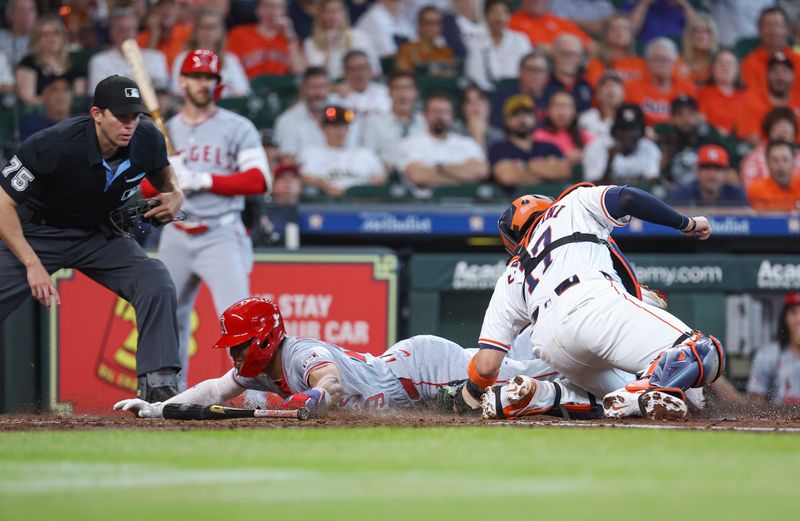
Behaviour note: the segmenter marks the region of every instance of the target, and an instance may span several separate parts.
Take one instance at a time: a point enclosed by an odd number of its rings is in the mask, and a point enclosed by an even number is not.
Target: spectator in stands
[[[304,183],[320,187],[330,197],[340,197],[349,187],[370,184],[382,184],[386,182],[386,172],[378,156],[370,149],[363,147],[346,147],[348,131],[356,115],[351,109],[329,104],[323,111],[321,126],[326,139],[323,145],[305,145],[298,158]]]
[[[43,86],[41,94],[43,112],[31,114],[20,122],[20,140],[23,141],[38,131],[48,128],[69,117],[73,98],[73,91],[69,78],[62,76],[55,76],[49,78]]]
[[[784,298],[783,308],[780,313],[775,341],[757,348],[753,359],[747,389],[750,400],[754,403],[761,405],[768,403],[777,406],[788,406],[797,407],[800,403],[800,293],[787,293]]]
[[[401,71],[394,71],[388,78],[389,95],[391,99],[391,111],[387,113],[375,113],[368,116],[362,123],[361,139],[363,145],[377,153],[386,166],[390,169],[400,161],[398,143],[410,136],[426,132],[428,127],[422,115],[416,108],[418,92],[413,74]]]
[[[221,80],[224,86],[220,96],[224,97],[241,97],[249,95],[251,91],[249,80],[237,56],[225,49],[226,33],[223,16],[216,9],[204,7],[197,12],[193,25],[193,30],[187,44],[189,49],[206,49],[214,51],[221,60]],[[179,81],[180,69],[188,51],[182,51],[175,59],[172,66],[172,92],[176,94],[180,91]]]
[[[132,10],[125,8],[113,10],[109,19],[109,35],[113,48],[97,53],[90,59],[88,67],[88,93],[92,94],[97,84],[106,77],[116,74],[130,78],[133,76],[132,70],[121,51],[121,45],[125,40],[136,37],[138,26],[138,19]],[[151,78],[153,84],[156,89],[166,90],[169,84],[169,78],[165,56],[160,51],[153,49],[141,49],[145,67]]]
[[[510,15],[510,11],[506,0],[487,0],[484,5],[485,25],[485,30],[475,37],[472,44],[468,47],[466,60],[465,71],[468,78],[485,91],[494,91],[497,82],[502,80],[516,77],[519,71],[519,61],[533,49],[526,35],[507,28]]]
[[[537,141],[553,144],[559,149],[571,165],[580,164],[583,147],[592,140],[593,136],[581,130],[578,125],[575,101],[570,93],[563,91],[555,91],[549,98],[547,114],[541,127],[534,132],[533,139]]]
[[[297,0],[288,3],[288,14],[291,20],[297,35],[302,41],[312,35],[313,24],[318,11],[318,2],[315,0]]]
[[[320,127],[324,109],[328,103],[331,95],[331,86],[325,70],[318,67],[309,67],[304,73],[299,90],[299,100],[278,117],[275,124],[275,133],[282,155],[297,157],[304,146],[313,145],[320,145],[325,143],[325,137]]]
[[[457,58],[452,48],[438,44],[442,39],[442,27],[443,15],[436,7],[426,6],[419,11],[417,33],[419,39],[403,44],[399,49],[395,66],[399,70],[415,73],[418,76],[423,75],[445,77],[455,77],[458,73]]]
[[[579,114],[591,107],[592,101],[592,88],[581,72],[581,65],[584,59],[584,47],[578,38],[570,34],[565,34],[557,37],[553,45],[553,68],[550,80],[544,94],[549,98],[551,94],[557,91],[565,91],[572,95]]]
[[[0,51],[4,52],[10,60],[12,67],[16,66],[28,53],[30,35],[39,16],[35,0],[9,0],[6,9],[6,19],[10,28],[0,30]]]
[[[737,114],[745,100],[745,94],[739,79],[739,65],[737,57],[732,51],[723,49],[716,53],[711,63],[711,76],[704,86],[698,90],[697,99],[699,110],[706,118],[707,122],[723,135],[729,136],[734,134],[737,121]]]
[[[800,55],[796,54],[789,46],[790,22],[786,13],[781,7],[769,7],[761,12],[758,21],[758,33],[761,43],[742,60],[742,78],[746,87],[760,93],[764,96],[769,87],[763,79],[768,75],[771,59],[778,53],[782,53],[791,63],[794,70],[800,69]]]
[[[748,200],[743,190],[739,187],[726,183],[726,178],[730,165],[728,154],[725,149],[717,145],[702,145],[698,151],[697,167],[695,179],[682,184],[673,190],[669,197],[669,204],[683,206],[749,206]]]
[[[66,77],[77,95],[83,95],[86,91],[86,71],[73,64],[69,57],[68,38],[65,26],[57,15],[46,15],[35,22],[30,41],[30,53],[21,60],[17,67],[16,74],[16,90],[18,98],[29,106],[39,106],[42,102],[41,94],[44,86],[56,77]]]
[[[719,39],[722,46],[733,48],[739,40],[756,37],[758,32],[757,21],[762,10],[775,5],[775,0],[717,0],[705,3],[709,13],[715,21],[718,27]]]
[[[691,97],[682,95],[675,98],[671,104],[671,114],[669,122],[661,124],[655,127],[655,132],[658,137],[658,144],[662,152],[661,163],[663,179],[673,185],[684,184],[694,179],[697,166],[697,154],[700,147],[706,144],[720,144],[724,141],[718,133],[704,121],[700,113],[695,99]]]
[[[145,21],[145,30],[141,31],[137,38],[140,47],[145,48],[156,49],[162,52],[166,58],[168,65],[174,64],[176,58],[185,48],[187,42],[192,34],[192,24],[178,21],[179,7],[175,0],[158,0],[150,9]]]
[[[748,88],[745,95],[745,99],[737,115],[737,137],[754,145],[760,141],[759,125],[770,110],[777,107],[787,107],[794,110],[796,114],[800,113],[800,97],[793,92],[793,86],[797,83],[794,62],[786,55],[780,52],[775,54],[769,59],[766,77],[767,89]]]
[[[506,139],[490,147],[488,156],[491,167],[491,175],[494,182],[507,190],[510,195],[520,186],[537,184],[541,182],[556,182],[569,180],[572,168],[564,158],[561,150],[549,143],[535,141],[531,138],[536,121],[534,113],[534,102],[527,96],[519,94],[508,99],[503,108],[503,118],[505,123]]]
[[[485,152],[491,145],[504,139],[503,131],[498,128],[491,125],[490,118],[491,105],[487,94],[474,84],[464,89],[461,109],[464,125],[462,133],[471,137],[480,145]]]
[[[689,0],[624,0],[621,7],[623,11],[629,12],[634,33],[638,35],[638,39],[642,44],[646,45],[658,38],[678,38],[683,34],[687,22],[697,15]]]
[[[712,59],[718,48],[717,30],[715,22],[707,15],[699,13],[688,21],[687,25],[682,38],[682,53],[679,73],[683,76],[694,82],[696,86],[700,86],[710,78]]]
[[[477,44],[484,35],[485,29],[481,22],[478,6],[478,0],[452,0],[452,9],[443,10],[443,36],[448,47],[452,48],[459,60],[464,61],[467,56],[468,48]]]
[[[617,1],[603,0],[571,0],[567,1],[552,1],[550,5],[551,13],[559,18],[570,20],[586,32],[595,37],[600,35],[603,31],[609,19],[614,15]]]
[[[610,131],[616,115],[617,108],[625,101],[625,88],[623,80],[619,73],[613,70],[607,70],[600,78],[595,91],[595,106],[581,114],[578,120],[578,125],[581,130],[597,138],[602,135],[610,136]]]
[[[493,97],[492,118],[492,124],[498,126],[502,124],[502,109],[506,100],[517,94],[523,94],[528,96],[534,101],[537,119],[543,119],[547,107],[548,99],[545,95],[545,91],[550,79],[550,67],[547,58],[538,51],[532,51],[521,59],[519,64],[518,81],[514,84],[507,83],[499,86]]]
[[[692,83],[676,76],[674,71],[678,55],[676,44],[667,38],[656,38],[649,43],[645,51],[647,71],[644,77],[637,81],[629,83],[626,87],[627,102],[640,105],[643,111],[647,125],[651,126],[668,121],[670,114],[670,104],[673,99],[681,95],[695,96],[695,88]]]
[[[371,42],[371,46],[377,53],[380,58],[394,57],[397,53],[399,46],[413,38],[415,34],[415,29],[402,14],[403,0],[377,0],[356,23],[356,28],[367,34]]]
[[[446,94],[432,93],[425,99],[424,114],[427,124],[427,131],[421,134],[408,137],[400,143],[398,170],[413,189],[415,194],[420,197],[430,196],[430,189],[440,186],[482,181],[488,177],[488,167],[484,153],[480,146],[473,138],[459,135],[452,131],[454,118],[452,101]]]
[[[0,50],[0,94],[9,93],[15,91],[15,80],[10,61],[4,52]]]
[[[250,79],[260,75],[274,75],[301,74],[306,65],[304,56],[290,19],[286,15],[286,0],[259,0],[256,10],[257,23],[239,26],[230,30],[227,39],[227,49],[238,56]]]
[[[351,28],[346,8],[343,0],[322,0],[318,5],[312,33],[304,42],[303,48],[308,65],[323,67],[328,71],[329,77],[333,80],[343,78],[343,58],[350,50],[359,50],[366,54],[368,58],[373,71],[377,74],[381,73],[380,62],[377,55],[373,50],[368,36],[359,30]]]
[[[800,136],[797,117],[791,109],[784,107],[772,109],[765,117],[762,126],[762,131],[765,139],[745,157],[741,165],[741,180],[746,190],[756,180],[769,177],[769,171],[766,158],[766,148],[769,141],[787,141],[795,144]],[[796,150],[795,165],[795,175],[800,175],[800,150]]]
[[[591,41],[589,36],[572,21],[556,16],[549,12],[550,0],[522,0],[519,8],[511,17],[508,28],[524,33],[529,39],[533,46],[539,47],[548,52],[558,36],[565,34],[571,34],[579,38],[584,45],[589,45]]]
[[[653,185],[659,178],[661,153],[657,145],[645,136],[645,122],[643,112],[639,106],[634,104],[622,104],[617,110],[610,135],[601,135],[586,147],[583,157],[584,180],[601,184]]]
[[[771,176],[753,181],[747,189],[747,195],[753,208],[758,211],[775,212],[787,212],[800,210],[800,177],[795,170],[795,155],[794,145],[787,141],[771,141],[767,146],[766,152],[768,169]]]
[[[388,88],[384,84],[374,81],[374,73],[367,54],[360,50],[351,50],[343,58],[344,82],[337,87],[337,99],[354,110],[359,122],[369,115],[375,113],[387,113],[391,111],[391,99],[388,92]]]
[[[639,81],[644,76],[646,69],[646,61],[637,55],[635,49],[636,42],[632,31],[630,21],[626,14],[617,14],[610,17],[606,23],[602,43],[596,56],[587,63],[586,78],[592,85],[596,85],[605,70],[611,69],[619,73],[625,82]]]
[[[303,186],[303,180],[298,166],[293,163],[281,163],[273,171],[273,181],[271,193],[270,192],[271,201],[277,205],[285,206],[292,205],[296,205],[299,201]]]

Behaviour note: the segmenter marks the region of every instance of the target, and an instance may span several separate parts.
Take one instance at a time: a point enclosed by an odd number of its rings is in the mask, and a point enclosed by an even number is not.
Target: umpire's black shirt
[[[122,148],[111,158],[104,160],[101,154],[93,119],[88,116],[67,119],[48,129],[38,132],[23,142],[17,154],[2,171],[0,185],[19,206],[18,212],[22,221],[62,228],[95,229],[106,223],[109,213],[120,206],[138,191],[141,180],[167,166],[168,162],[164,138],[149,121],[141,120],[127,147]]]

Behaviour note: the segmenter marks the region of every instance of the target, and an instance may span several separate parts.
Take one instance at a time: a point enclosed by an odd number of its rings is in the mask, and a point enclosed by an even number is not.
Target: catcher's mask
[[[213,347],[227,349],[250,341],[250,347],[243,363],[238,373],[244,377],[254,377],[261,373],[267,366],[286,335],[285,328],[278,307],[270,300],[258,297],[243,299],[234,304],[223,312],[220,321],[222,335]]]
[[[514,254],[523,238],[538,216],[552,205],[553,199],[544,195],[531,194],[522,196],[513,201],[511,205],[502,213],[498,221],[498,229],[505,248],[510,255]]]

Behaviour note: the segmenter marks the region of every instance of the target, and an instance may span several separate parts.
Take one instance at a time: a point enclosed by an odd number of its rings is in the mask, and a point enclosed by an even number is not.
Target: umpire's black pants
[[[137,373],[141,375],[155,370],[181,367],[176,314],[176,290],[167,270],[160,261],[148,257],[144,251],[134,240],[97,231],[63,229],[26,223],[22,228],[26,239],[38,256],[47,271],[51,274],[63,268],[75,268],[131,303],[136,311],[138,334],[138,346],[136,355]],[[27,281],[27,270],[4,243],[0,242],[0,323],[32,293]],[[86,317],[89,324],[93,317]]]

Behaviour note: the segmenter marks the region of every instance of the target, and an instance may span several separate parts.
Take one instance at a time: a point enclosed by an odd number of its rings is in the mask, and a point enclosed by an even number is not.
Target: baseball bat
[[[145,67],[143,58],[138,44],[135,39],[127,39],[122,43],[121,48],[122,52],[132,69],[133,73],[133,80],[137,83],[142,101],[145,107],[149,112],[154,123],[165,139],[168,152],[169,155],[173,155],[175,151],[170,139],[160,111],[158,100],[149,73]]]
[[[170,403],[163,407],[162,414],[165,419],[192,420],[220,420],[240,418],[277,418],[307,420],[311,415],[308,408],[302,408],[294,410],[248,409],[225,407],[220,405],[202,406],[203,405]]]

